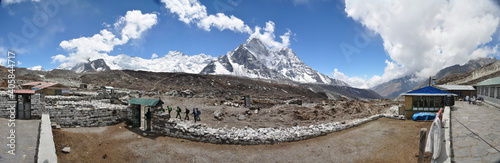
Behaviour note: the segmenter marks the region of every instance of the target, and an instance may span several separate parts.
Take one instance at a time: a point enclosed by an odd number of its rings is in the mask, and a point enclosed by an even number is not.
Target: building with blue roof
[[[444,108],[445,104],[445,97],[449,95],[455,96],[455,94],[442,90],[432,86],[427,86],[418,89],[407,92],[402,94],[405,98],[404,110],[404,114],[407,119],[411,118],[412,115],[418,112],[436,112],[440,110],[438,109]]]

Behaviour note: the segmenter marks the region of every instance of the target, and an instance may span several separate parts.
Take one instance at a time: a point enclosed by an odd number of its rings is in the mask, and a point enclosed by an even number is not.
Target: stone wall
[[[45,98],[46,102],[52,104],[46,106],[45,109],[50,115],[51,121],[56,123],[63,127],[95,127],[113,125],[119,123],[128,119],[130,119],[132,113],[130,108],[126,105],[111,104],[110,99],[104,99],[96,100],[92,97],[86,96],[46,96]]]
[[[181,138],[195,141],[206,142],[216,144],[238,144],[245,145],[272,144],[282,142],[288,142],[308,139],[347,129],[353,127],[381,118],[404,119],[403,116],[387,114],[379,114],[366,118],[353,120],[343,123],[339,122],[335,122],[323,124],[306,126],[299,126],[288,128],[260,128],[256,129],[250,128],[217,128],[207,127],[206,125],[189,121],[183,121],[173,118],[169,120],[168,115],[158,110],[153,117],[153,132],[172,137]]]
[[[41,98],[40,94],[33,94],[35,95],[31,95],[31,117],[35,119],[40,119],[45,106],[45,103],[43,102],[43,98]],[[11,99],[7,97],[9,96],[0,96],[0,117],[5,118],[9,118],[10,114],[10,110],[8,109],[12,106],[11,105],[15,107],[16,103],[16,101],[12,100],[13,101],[8,101]],[[19,103],[22,104],[22,102]]]
[[[62,127],[92,127],[112,125],[116,124],[131,118],[132,114],[130,106],[124,105],[111,104],[110,99],[97,99],[94,95],[90,96],[49,96],[41,97],[39,93],[31,96],[31,118],[36,119],[40,119],[43,112],[49,114],[51,122],[54,122]],[[9,107],[17,103],[14,101],[8,101],[8,96],[0,96],[0,117],[9,118],[10,112]]]

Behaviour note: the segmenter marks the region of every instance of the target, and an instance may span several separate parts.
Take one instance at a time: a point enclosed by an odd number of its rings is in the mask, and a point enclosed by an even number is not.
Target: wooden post
[[[421,128],[420,135],[419,153],[418,163],[423,163],[424,157],[424,153],[426,142],[427,129],[425,128]]]

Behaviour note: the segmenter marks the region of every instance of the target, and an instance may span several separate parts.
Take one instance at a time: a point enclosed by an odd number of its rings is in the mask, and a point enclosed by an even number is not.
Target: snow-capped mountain
[[[302,83],[313,83],[330,84],[342,86],[347,86],[347,84],[339,80],[333,79],[325,75],[320,73],[308,66],[300,60],[292,50],[288,48],[284,48],[276,50],[267,48],[258,38],[251,38],[243,45],[241,45],[231,52],[226,55],[222,56],[208,64],[200,73],[203,74],[223,74],[241,76],[253,78],[272,79],[287,79]]]
[[[214,59],[214,57],[203,54],[196,55],[192,56],[186,55],[184,53],[176,51],[172,51],[164,56],[158,58],[150,59],[146,59],[139,57],[133,57],[123,54],[115,56],[106,56],[95,60],[103,60],[108,67],[113,70],[123,70],[127,69],[132,70],[139,70],[157,72],[179,72],[194,73],[198,73],[209,63]],[[80,63],[74,66],[63,64],[57,68],[60,69],[73,70],[77,72],[86,72],[85,69],[80,70],[81,65],[85,65],[90,63],[91,61],[85,63]]]
[[[117,56],[104,56],[100,58],[95,58],[91,61],[74,65],[62,64],[57,69],[72,70],[78,72],[83,72],[105,70],[111,69],[114,70],[140,70],[156,72],[178,72],[223,75],[231,75],[263,79],[284,80],[282,79],[305,83],[328,84],[343,86],[349,86],[340,80],[333,79],[325,75],[318,72],[301,61],[290,48],[274,49],[270,49],[266,46],[257,38],[251,38],[244,44],[239,46],[234,50],[216,58],[203,54],[190,56],[177,51],[172,51],[163,57],[151,59],[146,59],[138,57],[133,57],[122,54]]]
[[[32,68],[27,68],[28,70],[39,71],[45,71],[43,67],[39,65],[38,66],[30,67]]]
[[[74,67],[70,69],[78,73],[88,72],[103,71],[110,70],[110,68],[103,59],[95,59],[97,60],[90,61],[86,63],[79,63]]]

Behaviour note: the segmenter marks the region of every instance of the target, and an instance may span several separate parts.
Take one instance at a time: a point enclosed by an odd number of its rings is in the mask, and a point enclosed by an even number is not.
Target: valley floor
[[[378,120],[349,129],[308,140],[270,145],[256,145],[252,146],[232,145],[221,145],[196,142],[162,136],[142,136],[142,132],[136,128],[130,129],[123,123],[113,126],[90,128],[66,128],[53,130],[58,158],[59,162],[413,162],[417,162],[418,143],[420,128],[430,128],[430,122],[420,122],[396,120],[382,118]],[[61,149],[67,146],[71,146],[71,153],[62,153]]]

